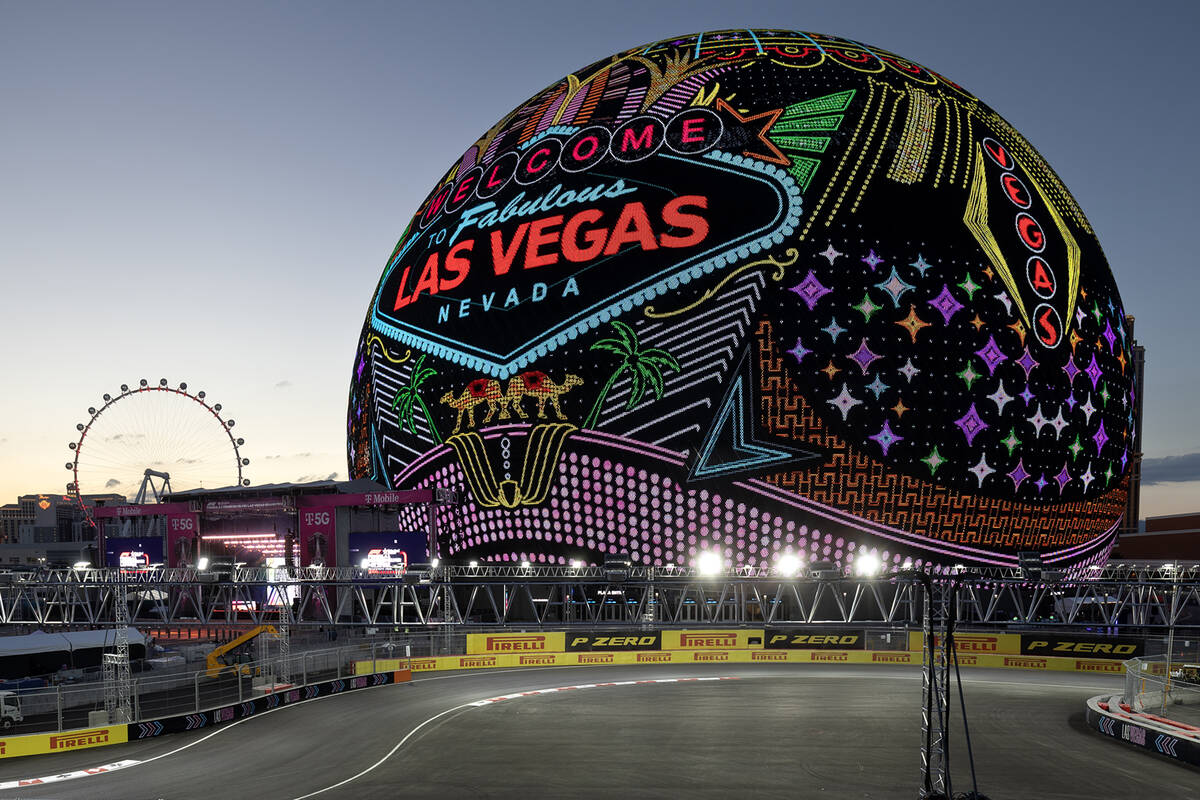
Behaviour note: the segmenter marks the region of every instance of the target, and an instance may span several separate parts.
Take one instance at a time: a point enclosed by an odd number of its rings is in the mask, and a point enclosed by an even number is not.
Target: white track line
[[[635,680],[573,685],[515,693],[461,704],[441,712],[421,722],[396,743],[390,751],[369,767],[352,776],[332,785],[295,798],[293,800],[304,800],[348,784],[369,773],[381,765],[393,755],[411,738],[426,725],[442,717],[457,711],[475,707],[481,707],[508,700],[555,693],[604,687],[687,682],[738,680],[738,678],[724,676],[720,677],[703,677]]]

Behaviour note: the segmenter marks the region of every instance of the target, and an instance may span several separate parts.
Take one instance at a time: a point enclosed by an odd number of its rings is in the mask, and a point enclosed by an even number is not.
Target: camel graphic
[[[499,410],[499,419],[509,419],[514,413],[522,419],[529,419],[520,402],[527,396],[534,398],[538,406],[538,417],[544,419],[546,402],[550,401],[554,412],[560,421],[568,419],[560,406],[560,395],[583,383],[579,375],[567,374],[561,384],[554,381],[542,371],[528,371],[518,374],[509,380],[506,389],[502,391],[500,382],[493,378],[480,378],[472,381],[457,395],[453,392],[448,392],[439,399],[458,411],[454,433],[460,433],[465,413],[468,429],[475,427],[474,411],[476,406],[487,403],[487,412],[480,424],[489,423]]]

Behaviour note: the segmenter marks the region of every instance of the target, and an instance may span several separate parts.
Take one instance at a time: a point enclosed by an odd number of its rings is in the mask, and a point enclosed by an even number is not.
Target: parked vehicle
[[[24,718],[21,712],[20,699],[18,694],[10,691],[0,691],[0,728],[7,730],[11,729],[18,723],[22,722]]]

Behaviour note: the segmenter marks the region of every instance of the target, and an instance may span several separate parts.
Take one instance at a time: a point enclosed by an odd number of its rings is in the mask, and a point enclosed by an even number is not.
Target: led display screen
[[[161,537],[124,537],[122,538],[106,538],[105,542],[104,565],[110,567],[121,567],[133,569],[147,568],[150,564],[163,565],[163,541]]]
[[[393,533],[351,533],[348,540],[350,565],[364,569],[369,573],[379,575],[402,574],[409,564],[422,564],[428,562],[428,535],[422,531],[402,531]]]
[[[560,564],[624,553],[641,563],[690,564],[701,551],[718,551],[728,563],[762,566],[785,554],[846,564],[868,553],[885,565],[1015,564],[1017,551],[1039,551],[1049,564],[1082,565],[1106,559],[1125,506],[1135,406],[1131,335],[1111,271],[1086,216],[1053,170],[1012,126],[963,87],[915,62],[848,39],[791,31],[706,32],[641,46],[571,73],[516,108],[470,145],[428,195],[390,253],[370,302],[354,360],[348,415],[349,472],[398,488],[456,487],[466,503],[437,511],[442,556]],[[401,525],[424,527],[423,509],[402,509]]]

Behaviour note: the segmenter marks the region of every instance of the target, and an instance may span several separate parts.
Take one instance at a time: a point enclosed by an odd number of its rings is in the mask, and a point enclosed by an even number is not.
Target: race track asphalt
[[[0,792],[0,798],[197,798],[507,798],[570,797],[741,798],[745,797],[914,798],[920,779],[920,671],[911,667],[788,664],[573,667],[451,673],[421,676],[409,684],[383,686],[288,706],[215,729],[59,756],[0,761],[0,782],[44,776],[130,759],[141,763],[115,772]],[[962,674],[980,791],[994,800],[1115,797],[1194,798],[1200,796],[1200,771],[1156,758],[1084,729],[1080,721],[1086,697],[1120,690],[1119,677],[973,669]],[[960,720],[950,740],[955,792],[972,788]],[[589,684],[652,681],[564,690],[477,705],[471,703],[508,694]]]

